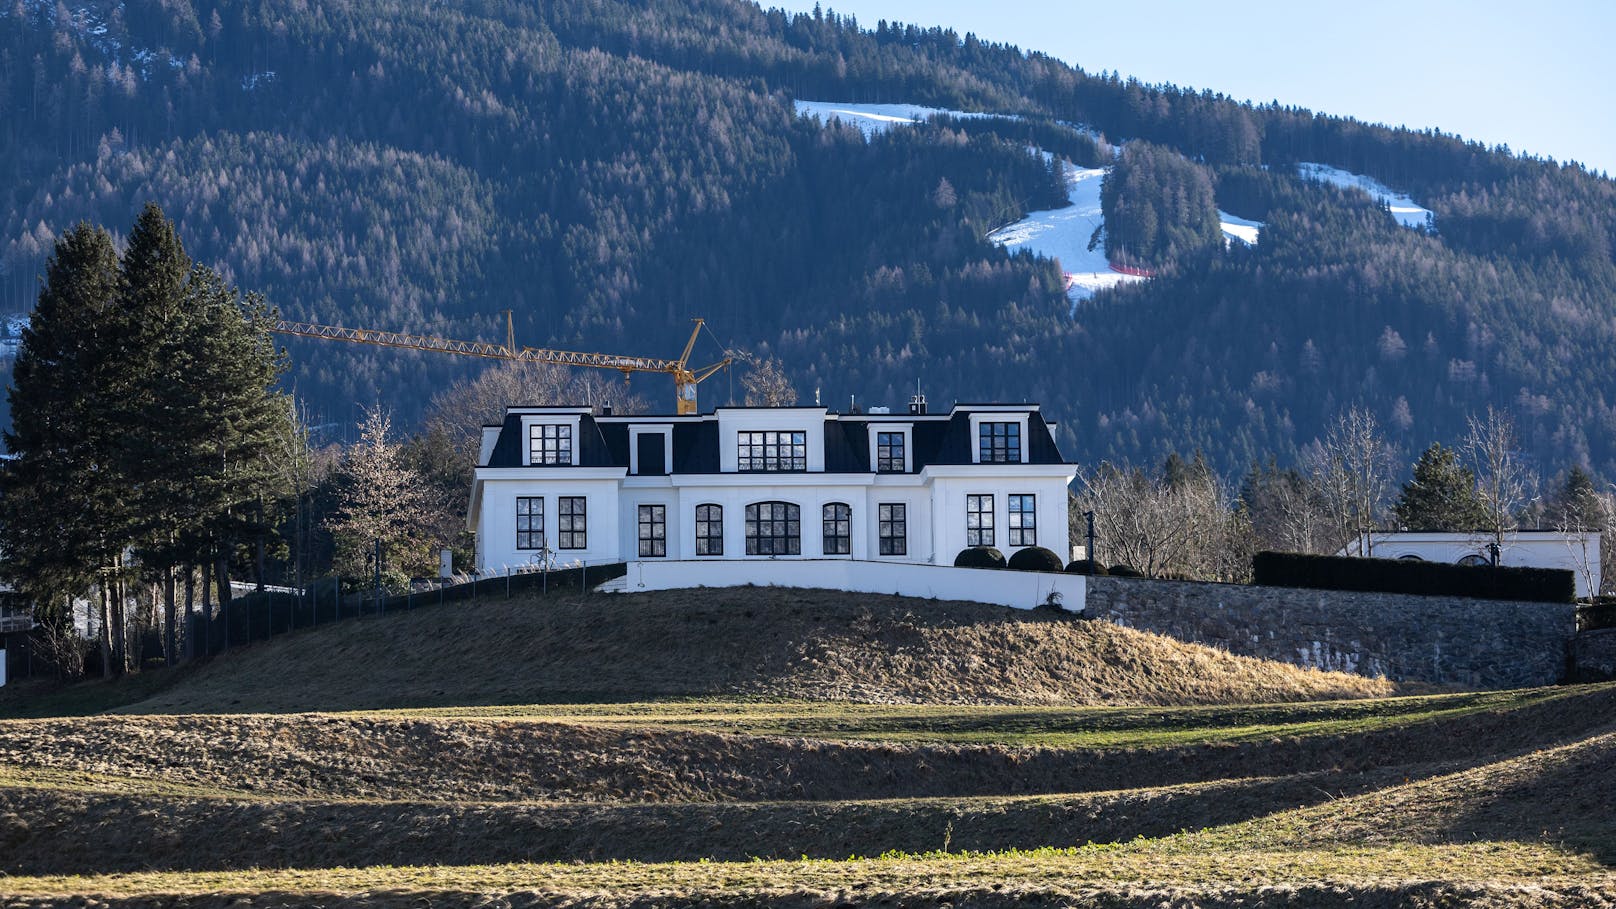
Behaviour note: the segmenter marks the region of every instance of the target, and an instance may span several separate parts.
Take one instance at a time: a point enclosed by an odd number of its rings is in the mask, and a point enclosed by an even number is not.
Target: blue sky
[[[946,26],[984,38],[1046,52],[1090,71],[1115,70],[1151,83],[1168,82],[1261,102],[1273,100],[1368,121],[1421,128],[1432,126],[1463,136],[1616,174],[1616,11],[1612,0],[1551,0],[1527,3],[1486,0],[1374,0],[1329,4],[1267,0],[1227,3],[1163,0],[982,3],[959,0],[842,0],[823,4],[871,29],[881,19]],[[764,5],[811,10],[812,0],[764,1]]]

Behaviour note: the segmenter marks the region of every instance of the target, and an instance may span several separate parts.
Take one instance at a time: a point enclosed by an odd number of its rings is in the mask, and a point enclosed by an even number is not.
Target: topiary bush
[[[1109,572],[1104,565],[1088,559],[1072,561],[1065,569],[1066,573],[1096,576],[1107,576]]]
[[[1112,576],[1128,578],[1141,578],[1145,577],[1144,573],[1132,567],[1124,564],[1116,564],[1109,567],[1109,574]]]
[[[1053,552],[1043,547],[1032,546],[1019,550],[1010,557],[1008,564],[1009,569],[1017,571],[1062,572],[1065,563]]]
[[[994,547],[977,546],[964,549],[957,555],[953,563],[955,567],[960,567],[986,569],[1005,569],[1007,562],[1002,553]]]

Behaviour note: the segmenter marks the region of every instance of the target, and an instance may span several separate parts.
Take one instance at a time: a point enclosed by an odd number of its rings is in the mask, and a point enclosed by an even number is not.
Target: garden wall
[[[1556,684],[1565,676],[1568,645],[1576,630],[1573,604],[1536,603],[1101,577],[1090,577],[1087,586],[1086,616],[1187,641],[1211,645],[1239,654],[1284,661],[1303,666],[1411,681],[1491,689]]]

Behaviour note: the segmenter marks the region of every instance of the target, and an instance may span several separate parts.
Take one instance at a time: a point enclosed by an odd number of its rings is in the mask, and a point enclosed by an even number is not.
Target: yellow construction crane
[[[704,319],[694,319],[695,326],[679,358],[675,360],[608,354],[577,352],[516,346],[511,310],[507,310],[507,337],[505,346],[484,342],[455,340],[422,335],[279,320],[271,330],[280,334],[414,350],[431,351],[486,358],[618,370],[626,377],[637,372],[655,372],[672,375],[676,388],[676,414],[698,414],[697,384],[732,363],[731,356],[697,369],[688,368],[688,361],[704,324]]]

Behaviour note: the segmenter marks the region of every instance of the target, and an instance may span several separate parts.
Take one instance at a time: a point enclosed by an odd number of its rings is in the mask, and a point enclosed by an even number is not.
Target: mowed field
[[[199,667],[59,690],[14,685],[1,693],[0,753],[0,886],[5,905],[210,906],[855,906],[1616,906],[1616,685],[1492,692],[1400,692],[1383,682],[1257,661],[1054,612],[808,591],[742,589],[607,597],[496,598],[329,626],[227,654]]]

